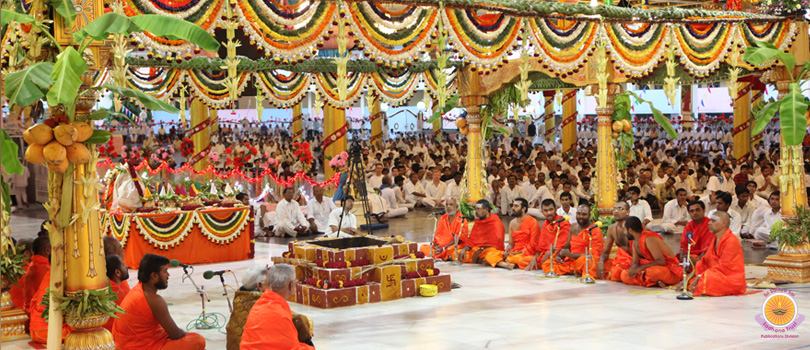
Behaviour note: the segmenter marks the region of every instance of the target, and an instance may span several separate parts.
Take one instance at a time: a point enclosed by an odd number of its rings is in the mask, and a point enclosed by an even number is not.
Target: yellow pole
[[[203,100],[197,98],[192,101],[191,106],[191,128],[194,129],[201,125],[207,124],[212,115],[207,106],[201,101]],[[204,151],[209,147],[210,141],[210,128],[207,127],[203,130],[201,130],[193,134],[191,138],[194,146],[194,155]],[[193,164],[193,168],[198,171],[204,171],[208,166],[208,157],[201,157],[200,160]],[[217,110],[211,110],[215,113]]]
[[[557,91],[551,90],[543,91],[543,95],[545,99],[544,104],[545,139],[547,143],[551,143],[555,142],[556,138],[555,121],[554,114],[554,105],[553,101]]]
[[[576,122],[578,113],[577,112],[576,99],[577,89],[569,89],[567,90],[563,90],[563,95],[562,102],[563,106],[562,133],[562,152],[564,153],[572,151],[575,149],[577,142],[577,137]]]
[[[467,199],[470,204],[484,198],[485,173],[483,167],[482,127],[486,127],[481,125],[482,120],[480,115],[481,107],[487,103],[487,98],[480,95],[480,77],[478,73],[466,68],[460,71],[459,82],[459,102],[467,111],[467,116],[468,134],[467,132],[468,143],[466,169],[466,180],[468,195]]]
[[[764,85],[760,84],[755,84],[753,91],[752,89],[751,104],[751,108],[755,108],[758,104],[762,102],[765,90],[764,89]],[[749,136],[751,140],[748,146],[752,148],[756,145],[761,143],[764,135],[764,131],[756,135],[752,135],[753,128],[749,128]]]
[[[301,103],[297,103],[299,104],[294,105],[292,110],[293,112],[293,119],[292,117],[293,125],[293,141],[303,141],[304,137],[303,136],[303,129],[302,110]]]
[[[597,187],[598,192],[597,201],[598,210],[601,215],[612,215],[613,207],[617,200],[618,189],[617,181],[618,175],[616,165],[614,146],[612,136],[612,115],[614,111],[614,107],[613,102],[616,94],[621,91],[621,86],[617,84],[608,84],[606,88],[608,90],[606,104],[596,108],[597,118],[598,122],[597,127],[598,140],[597,147]],[[599,85],[592,85],[593,96],[597,96],[600,91]]]
[[[324,112],[324,155],[331,158],[345,151],[347,146],[347,139],[346,132],[348,132],[345,114],[345,110],[340,109],[326,104],[323,108]],[[325,169],[325,179],[330,179],[335,173],[328,165]],[[325,160],[325,164],[329,162]]]
[[[385,113],[381,111],[381,99],[377,95],[373,101],[370,107],[371,129],[372,129],[371,136],[372,145],[379,147],[382,145],[383,123],[383,118],[385,118]]]
[[[432,123],[433,129],[433,135],[434,139],[439,140],[440,135],[441,137],[443,119],[439,118]],[[434,108],[439,109],[438,101],[434,100],[432,104]]]
[[[749,127],[750,125],[751,91],[751,84],[746,82],[738,82],[738,93],[734,103],[734,129],[732,130],[733,138],[733,157],[739,160],[749,155],[751,150],[751,140]]]

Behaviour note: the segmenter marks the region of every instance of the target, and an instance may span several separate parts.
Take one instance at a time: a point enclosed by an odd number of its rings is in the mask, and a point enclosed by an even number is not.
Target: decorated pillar
[[[562,152],[564,153],[574,151],[577,143],[577,137],[576,122],[578,114],[576,104],[576,99],[577,89],[568,89],[563,91],[562,106],[563,104],[562,135]]]
[[[781,202],[782,217],[795,219],[797,216],[796,208],[801,206],[807,207],[807,200],[802,145],[789,146],[785,144],[783,128],[780,137],[780,161],[779,166],[781,171],[778,182],[780,186]],[[788,74],[784,67],[778,67],[773,69],[772,73],[774,78],[778,79],[775,84],[778,91],[778,100],[782,100],[788,94],[790,82]]]
[[[766,87],[762,82],[752,84],[751,101],[751,108],[755,108],[757,106],[762,103]],[[751,133],[749,135],[751,140],[748,147],[754,148],[752,147],[762,142],[764,135],[765,129],[763,131],[755,135]],[[754,128],[749,128],[749,131],[752,132]]]
[[[478,73],[470,70],[469,68],[465,68],[459,72],[459,101],[461,106],[466,108],[467,114],[466,119],[468,127],[467,139],[468,137],[466,161],[466,183],[468,195],[467,200],[468,203],[474,203],[484,198],[485,184],[485,180],[486,174],[484,168],[483,145],[483,138],[482,129],[487,126],[481,124],[482,120],[480,113],[482,106],[487,103],[487,97],[481,95],[480,77]]]
[[[302,107],[300,103],[298,103],[293,106],[292,111],[293,115],[292,119],[293,133],[293,140],[300,142],[304,140],[303,131],[303,126]]]
[[[614,149],[614,144],[612,136],[612,118],[614,111],[614,97],[622,91],[621,85],[612,83],[607,83],[603,89],[597,84],[593,85],[589,85],[586,92],[590,95],[598,96],[597,101],[604,100],[596,106],[597,122],[597,147],[596,188],[598,192],[596,198],[598,209],[600,215],[612,215],[613,207],[617,200],[618,192],[618,186],[617,182],[618,174]]]
[[[439,140],[441,143],[441,136],[443,119],[440,117],[433,121],[432,125],[433,135],[434,139]],[[432,105],[434,109],[439,110],[441,109],[437,100],[432,100]],[[426,118],[430,118],[430,116],[426,116]]]
[[[382,146],[383,136],[383,121],[385,117],[385,113],[381,111],[381,100],[379,96],[375,96],[372,102],[369,107],[370,112],[371,130],[371,138],[370,140],[372,144],[378,147]]]
[[[203,151],[206,155],[210,150],[210,134],[211,130],[209,127],[213,122],[211,118],[211,111],[216,112],[216,110],[209,110],[207,106],[199,98],[195,98],[191,104],[191,127],[188,132],[193,143],[194,153],[188,161],[196,171],[202,171],[208,167],[208,157],[203,156]]]
[[[543,119],[545,128],[545,133],[544,135],[546,143],[554,143],[556,139],[555,121],[554,114],[555,114],[554,107],[554,98],[557,92],[553,90],[548,90],[543,92],[544,99],[544,115]]]
[[[347,132],[350,125],[347,123],[344,109],[337,108],[328,104],[323,106],[324,114],[324,138],[323,142],[324,156],[329,159],[347,150]],[[333,169],[327,166],[325,169],[325,180],[331,179],[335,173]],[[324,164],[328,164],[328,160],[324,159]]]
[[[752,84],[740,81],[737,82],[739,90],[734,101],[734,128],[732,129],[733,141],[733,157],[739,160],[749,155],[751,151],[750,122],[751,98],[751,88]]]
[[[682,132],[689,130],[690,132],[694,127],[693,113],[692,110],[692,98],[693,94],[691,85],[681,85],[681,112],[683,120],[683,126],[681,129]]]

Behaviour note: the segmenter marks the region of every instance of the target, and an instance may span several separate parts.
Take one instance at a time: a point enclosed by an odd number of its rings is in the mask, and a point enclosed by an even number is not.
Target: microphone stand
[[[585,276],[581,280],[582,283],[589,284],[595,284],[595,280],[589,273],[590,254],[592,247],[592,232],[590,228],[588,231],[589,244],[585,252]]]
[[[201,298],[202,312],[199,318],[200,322],[196,326],[197,329],[208,329],[215,328],[215,326],[208,323],[206,315],[206,311],[205,304],[207,298],[210,303],[210,299],[204,289],[204,286],[198,286],[194,281],[187,269],[187,267],[183,267],[184,274],[181,281],[186,279],[190,280],[192,284]]]
[[[465,219],[462,214],[462,220],[460,229],[457,235],[455,235],[454,240],[454,253],[457,257],[451,261],[451,265],[454,266],[459,266],[463,263],[459,260],[458,243],[460,239],[460,235],[461,235],[466,224],[466,219]],[[459,215],[460,213],[456,214]]]
[[[555,244],[557,241],[560,229],[560,227],[559,223],[557,223],[556,232],[554,241],[550,244],[550,269],[549,273],[547,273],[545,277],[550,278],[556,278],[560,277],[554,270],[554,260],[555,256],[554,252],[555,248]]]
[[[230,299],[228,293],[224,279],[223,273],[219,275],[222,284],[224,293],[223,294],[226,298],[229,308],[230,312],[233,313],[233,307]]]
[[[679,265],[683,266],[683,274],[682,272],[683,280],[683,290],[681,294],[676,297],[679,300],[692,300],[693,298],[688,291],[687,268],[692,265],[690,261],[692,240],[691,237],[687,237],[688,239],[688,248],[686,257],[684,257],[683,262]]]

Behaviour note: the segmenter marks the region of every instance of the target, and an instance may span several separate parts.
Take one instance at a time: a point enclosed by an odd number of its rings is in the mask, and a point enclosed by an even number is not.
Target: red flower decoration
[[[229,147],[225,149],[225,154],[229,154],[228,155],[232,153],[233,149],[232,151],[232,148]]]
[[[250,150],[253,155],[257,155],[258,154],[258,150],[254,147],[253,148],[252,146]]]

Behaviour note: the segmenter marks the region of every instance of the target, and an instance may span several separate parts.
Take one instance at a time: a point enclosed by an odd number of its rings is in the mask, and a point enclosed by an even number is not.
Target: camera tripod
[[[372,231],[370,218],[371,214],[365,178],[365,169],[362,156],[362,148],[359,143],[353,142],[350,148],[347,166],[348,176],[346,181],[343,186],[344,198],[342,205],[342,211],[340,217],[337,236],[340,237],[343,219],[346,214],[345,201],[345,196],[348,196],[350,187],[354,187],[357,194],[355,201],[360,201],[364,212],[364,216],[366,223],[367,234],[371,235]]]

